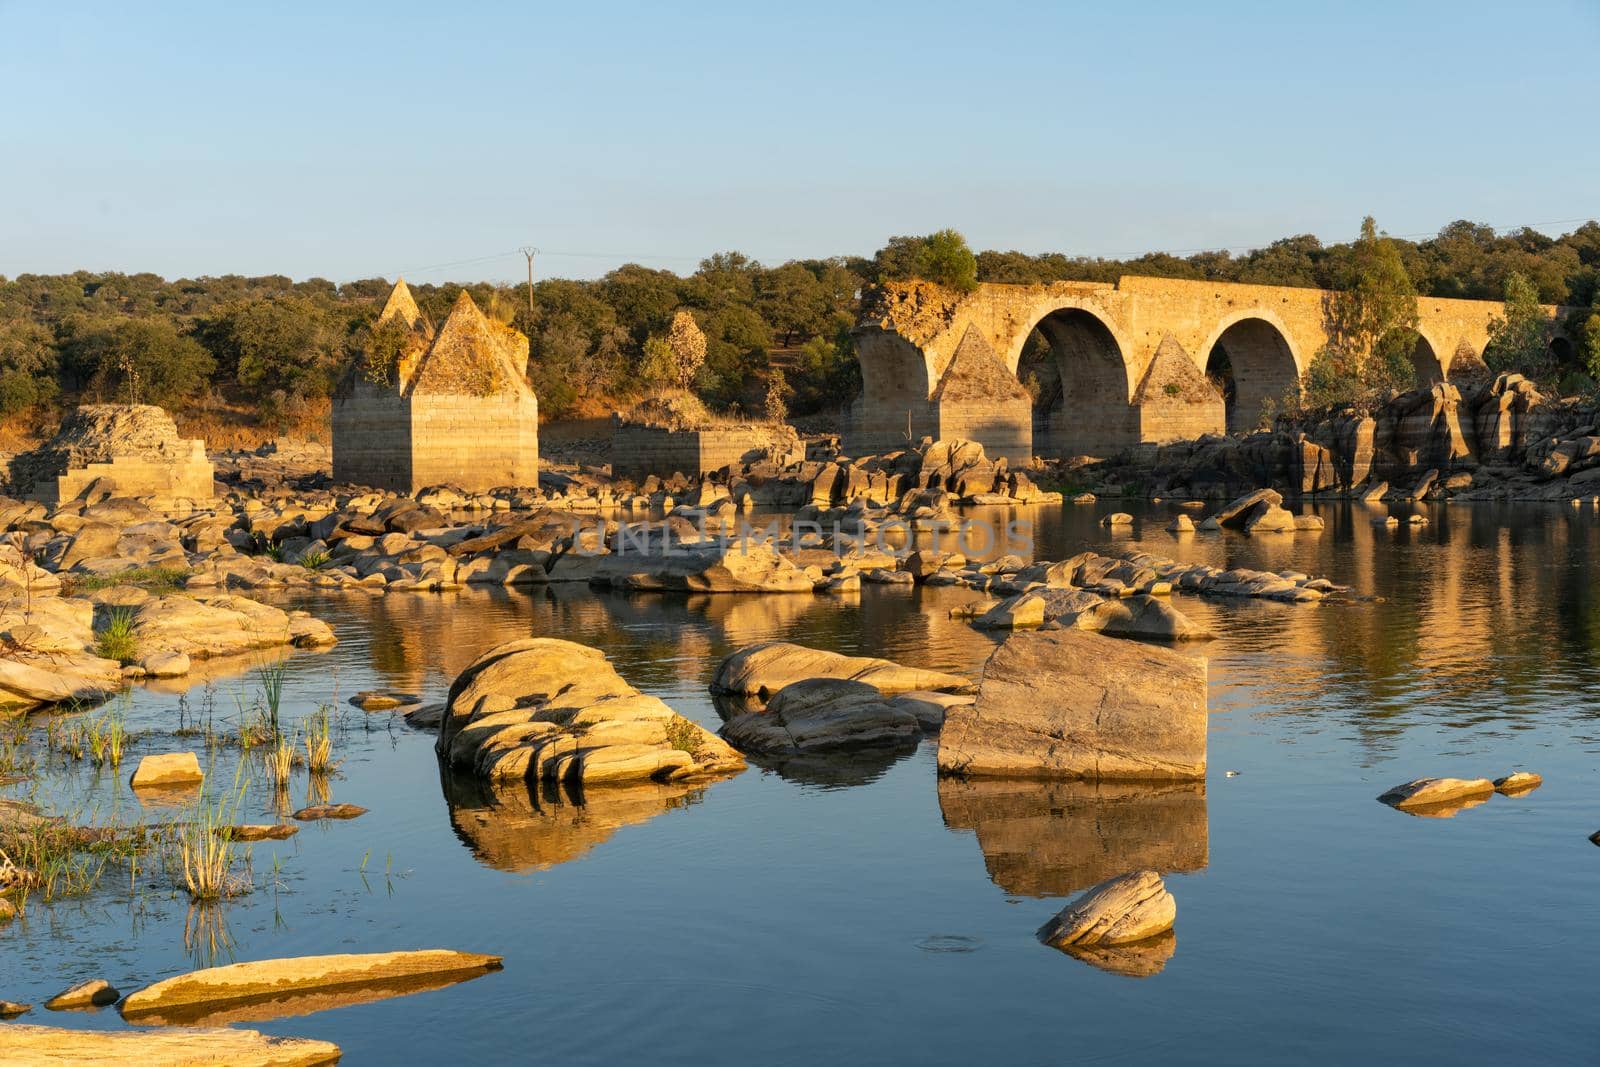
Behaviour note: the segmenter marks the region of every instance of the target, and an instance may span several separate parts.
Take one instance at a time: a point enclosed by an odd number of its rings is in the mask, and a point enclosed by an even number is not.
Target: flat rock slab
[[[250,1017],[269,1018],[296,1012],[281,1010],[284,997],[299,1011],[318,1010],[329,1005],[300,1001],[300,995],[378,990],[381,997],[449,984],[449,980],[431,984],[433,979],[462,980],[501,968],[504,959],[499,956],[434,949],[381,953],[343,954],[260,960],[204,969],[154,983],[130,994],[120,1007],[125,1018],[135,1021],[156,1016],[172,1021],[202,1018],[224,1013],[237,1020],[240,1012],[268,1012]],[[408,982],[424,979],[423,986],[411,987]]]
[[[1111,879],[1092,888],[1072,902],[1038,930],[1037,936],[1043,942],[1057,947],[1115,945],[1144,941],[1171,930],[1176,916],[1175,900],[1167,890],[1159,874],[1152,870],[1143,870]]]
[[[1405,812],[1451,805],[1455,806],[1450,814],[1473,801],[1487,799],[1494,791],[1494,784],[1486,779],[1424,778],[1404,783],[1385,792],[1377,798],[1382,802]]]
[[[206,1063],[228,1064],[232,1067],[314,1067],[338,1062],[341,1050],[333,1043],[308,1039],[269,1037],[253,1030],[217,1029],[143,1030],[103,1032],[9,1023],[0,1033],[0,1056],[10,1067],[69,1067],[73,1065],[138,1064],[142,1067],[186,1067]]]
[[[989,657],[974,705],[949,708],[939,742],[939,773],[973,777],[1039,777],[1147,781],[1194,780],[1206,774],[1206,660],[1141,642],[1114,639],[1074,629],[1014,633]]]
[[[326,804],[309,806],[293,812],[292,817],[301,821],[313,821],[330,819],[343,820],[353,819],[367,813],[368,809],[352,804]]]

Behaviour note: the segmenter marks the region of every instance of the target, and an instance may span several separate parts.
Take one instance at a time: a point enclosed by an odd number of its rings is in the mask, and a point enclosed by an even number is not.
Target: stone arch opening
[[[1565,371],[1575,368],[1577,360],[1576,348],[1572,340],[1566,336],[1558,333],[1553,335],[1550,339],[1548,345],[1553,362],[1560,371]]]
[[[915,345],[896,335],[880,331],[869,331],[857,336],[857,352],[862,381],[862,392],[855,405],[848,434],[849,448],[860,453],[891,451],[917,442],[923,436],[937,436],[938,426],[929,401],[931,386],[926,356]]]
[[[1107,324],[1091,311],[1069,307],[1051,311],[1038,321],[1023,346],[1023,356],[1031,356],[1032,367],[1025,368],[1019,356],[1018,377],[1026,383],[1025,373],[1034,373],[1041,387],[1035,402],[1036,440],[1046,442],[1057,455],[1108,455],[1137,441],[1130,402],[1133,387],[1123,349]],[[1039,367],[1049,367],[1041,375]]]
[[[1257,427],[1269,405],[1281,405],[1285,397],[1299,389],[1299,371],[1288,341],[1276,326],[1262,318],[1247,317],[1231,324],[1218,335],[1206,356],[1205,372],[1224,397],[1227,429],[1231,432],[1247,432]]]
[[[1416,329],[1400,328],[1391,331],[1380,340],[1373,353],[1373,358],[1391,358],[1396,355],[1401,356],[1408,362],[1412,372],[1411,387],[1426,390],[1446,380],[1445,364],[1439,357],[1434,345]],[[1460,359],[1459,348],[1455,358]]]
[[[1429,388],[1447,379],[1444,367],[1433,345],[1421,334],[1417,333],[1410,350],[1410,361],[1414,372],[1417,388]]]

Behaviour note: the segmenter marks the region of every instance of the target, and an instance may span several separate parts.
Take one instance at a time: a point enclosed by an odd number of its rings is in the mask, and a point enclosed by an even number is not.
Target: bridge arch
[[[1386,349],[1390,346],[1403,346],[1413,372],[1415,388],[1428,389],[1446,380],[1451,363],[1460,358],[1459,348],[1449,349],[1437,344],[1419,329],[1402,327],[1387,334],[1379,341],[1378,347]],[[1447,354],[1441,358],[1441,351]]]
[[[1305,364],[1302,354],[1297,352],[1287,329],[1272,312],[1261,309],[1247,309],[1232,313],[1221,320],[1202,349],[1205,373],[1216,383],[1225,400],[1227,429],[1232,433],[1256,429],[1267,403],[1278,404],[1287,396],[1298,391]]]
[[[1066,456],[1082,454],[1105,455],[1138,441],[1138,432],[1131,403],[1137,383],[1127,355],[1130,350],[1113,322],[1084,300],[1053,301],[1035,309],[1028,317],[1034,320],[1029,328],[1021,332],[1006,356],[1007,365],[1025,384],[1032,372],[1043,389],[1035,413],[1034,434],[1037,452]],[[1024,351],[1040,363],[1033,366],[1023,360]]]
[[[857,337],[858,361],[862,379],[862,393],[856,404],[853,438],[864,451],[888,451],[905,446],[907,438],[914,444],[923,436],[938,436],[937,418],[929,401],[933,377],[929,356],[919,347],[901,336],[883,331],[870,331]]]

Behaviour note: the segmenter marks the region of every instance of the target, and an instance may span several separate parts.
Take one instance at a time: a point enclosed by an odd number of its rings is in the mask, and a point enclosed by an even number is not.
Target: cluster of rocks
[[[1464,390],[1448,382],[1399,394],[1370,415],[1346,411],[1310,426],[1235,436],[1209,435],[1176,444],[1138,446],[1112,462],[1105,476],[1115,484],[1140,483],[1149,495],[1221,499],[1255,487],[1275,487],[1294,494],[1385,500],[1454,498],[1463,500],[1568,499],[1600,494],[1600,474],[1589,474],[1600,461],[1600,417],[1576,401],[1546,398],[1522,374],[1506,373]]]
[[[1445,777],[1432,777],[1413,780],[1389,789],[1378,797],[1379,801],[1411,815],[1435,818],[1448,818],[1483,803],[1496,793],[1512,797],[1524,796],[1540,787],[1544,781],[1539,774],[1519,771],[1494,779],[1464,779]]]
[[[133,678],[182,676],[198,661],[280,646],[321,648],[336,642],[330,627],[303,611],[287,611],[235,595],[157,596],[138,586],[112,586],[79,596],[64,588],[60,576],[35,562],[36,558],[70,561],[82,543],[72,535],[48,538],[48,551],[32,551],[25,536],[0,546],[0,707],[26,707],[71,701],[97,702]],[[102,636],[115,625],[131,637],[132,656],[125,661],[102,656]]]
[[[726,720],[721,735],[743,752],[767,757],[879,746],[914,747],[925,733],[937,733],[949,708],[972,701],[970,681],[958,675],[910,667],[876,657],[853,657],[785,642],[764,642],[744,649],[722,661],[710,687]]]

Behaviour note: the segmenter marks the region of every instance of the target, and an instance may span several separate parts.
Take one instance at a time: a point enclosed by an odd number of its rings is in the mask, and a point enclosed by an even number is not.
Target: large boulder
[[[938,765],[941,773],[977,777],[1056,777],[1089,779],[1176,780],[1204,778],[1206,766],[1206,660],[1139,642],[1121,641],[1072,629],[1014,633],[988,660],[974,705],[949,709],[939,744]]]
[[[817,678],[847,679],[867,683],[882,693],[891,695],[919,690],[958,692],[970,690],[972,682],[958,675],[906,666],[884,659],[849,656],[786,642],[771,641],[750,646],[730,656],[720,665],[711,685],[713,693],[767,698],[794,682]]]
[[[490,780],[521,779],[588,786],[645,781],[689,781],[734,773],[745,768],[743,758],[722,739],[679,715],[659,699],[639,692],[619,676],[601,651],[557,638],[531,638],[504,643],[471,663],[452,684],[435,749],[450,766]]]

